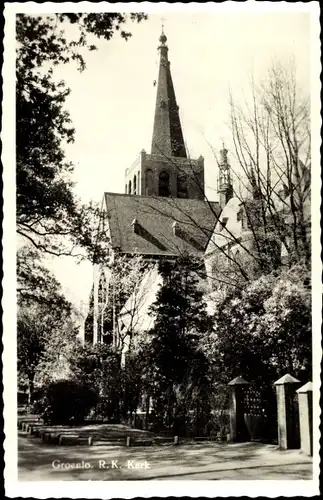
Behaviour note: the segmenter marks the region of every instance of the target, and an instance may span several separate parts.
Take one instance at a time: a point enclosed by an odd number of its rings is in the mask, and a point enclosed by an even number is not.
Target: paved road
[[[296,450],[280,451],[273,445],[264,445],[256,443],[233,444],[221,443],[209,443],[175,446],[171,445],[129,448],[111,445],[77,446],[60,446],[43,444],[39,439],[21,434],[18,441],[18,473],[20,481],[111,480],[221,480],[298,479],[312,479],[312,460]]]

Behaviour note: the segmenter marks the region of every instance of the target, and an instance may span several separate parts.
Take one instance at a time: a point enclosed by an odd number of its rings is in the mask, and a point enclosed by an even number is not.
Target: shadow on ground
[[[39,439],[20,434],[18,450],[18,468],[19,480],[27,481],[66,480],[136,480],[217,479],[312,479],[312,466],[311,459],[296,450],[279,451],[275,445],[265,445],[258,443],[233,444],[208,442],[191,444],[132,447],[110,445],[78,446],[61,446],[44,444]],[[121,429],[129,435],[130,431],[137,432],[133,429]],[[120,426],[116,426],[115,433],[121,432]]]

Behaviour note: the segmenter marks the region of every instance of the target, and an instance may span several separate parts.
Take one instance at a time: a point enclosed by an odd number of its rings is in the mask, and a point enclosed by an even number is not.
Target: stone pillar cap
[[[300,381],[294,377],[289,374],[286,374],[274,383],[274,385],[281,385],[293,383],[299,383]]]
[[[312,392],[313,390],[312,386],[312,382],[309,382],[307,383],[296,391],[298,393],[303,393]]]
[[[250,385],[250,382],[247,381],[240,376],[238,376],[228,383],[228,385],[232,386],[235,385]]]

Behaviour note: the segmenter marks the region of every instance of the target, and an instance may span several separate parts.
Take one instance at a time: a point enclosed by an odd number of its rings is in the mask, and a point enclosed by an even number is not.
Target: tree
[[[39,251],[29,246],[22,246],[17,253],[17,271],[18,279],[17,286],[18,306],[26,306],[36,304],[45,306],[46,305],[58,311],[61,309],[67,312],[71,312],[71,305],[66,299],[62,292],[60,284],[49,270],[42,265],[42,257]]]
[[[97,403],[98,397],[95,391],[89,386],[73,380],[61,380],[52,382],[38,390],[34,407],[36,412],[42,416],[45,424],[54,425],[79,425],[83,423],[86,417]]]
[[[29,389],[30,398],[34,390],[35,381],[40,384],[46,381],[61,377],[67,366],[67,352],[72,349],[76,342],[77,331],[71,317],[71,305],[57,292],[54,289],[51,294],[51,300],[47,302],[39,302],[28,300],[20,302],[18,310],[17,323],[17,350],[18,372],[20,380],[25,382]]]
[[[258,218],[264,235],[271,234],[285,246],[290,257],[291,265],[303,258],[309,265],[310,257],[310,194],[311,142],[309,98],[302,96],[297,86],[294,67],[286,68],[277,63],[269,69],[267,78],[258,86],[251,79],[251,105],[242,109],[230,95],[232,137],[236,158],[247,182],[247,188],[258,202],[257,207],[259,211]]]
[[[154,317],[154,327],[149,331],[150,343],[150,382],[154,411],[162,425],[177,432],[185,432],[189,410],[194,408],[197,412],[196,419],[200,419],[201,408],[203,404],[202,392],[206,389],[207,381],[207,366],[205,357],[199,348],[199,341],[201,337],[210,328],[210,322],[206,312],[206,306],[202,298],[203,293],[199,288],[198,279],[196,273],[204,264],[189,256],[183,256],[175,262],[161,262],[160,271],[163,281],[151,310]]]
[[[213,319],[214,323],[213,332],[202,342],[203,350],[213,368],[215,379],[219,382],[227,383],[236,376],[241,375],[249,381],[254,382],[259,386],[268,386],[286,373],[296,374],[303,371],[309,379],[311,374],[311,294],[308,286],[309,280],[309,271],[305,265],[296,265],[290,269],[266,275],[252,282],[243,290],[230,290],[218,292],[214,298],[215,310]]]
[[[214,231],[212,240],[214,262],[212,266],[217,272],[209,271],[209,278],[219,285],[238,287],[243,287],[249,282],[283,265],[291,266],[300,261],[304,261],[309,268],[311,255],[310,226],[310,198],[311,144],[309,100],[307,96],[303,97],[296,83],[295,69],[286,68],[277,63],[269,69],[267,77],[258,85],[251,78],[250,98],[242,105],[230,93],[230,124],[234,165],[228,166],[225,147],[222,151],[222,158],[218,158],[216,150],[210,144],[219,168],[228,167],[233,185],[233,195],[238,203],[237,214],[231,215],[241,222],[243,232],[238,234],[234,228],[230,227],[230,223],[218,216],[209,200],[205,200],[209,207],[210,214],[215,220],[219,219]],[[191,160],[189,178],[204,195],[204,188],[201,184],[200,177],[196,175],[194,161]],[[187,166],[183,168],[170,157],[164,156],[168,162],[177,169],[179,175],[186,175]],[[182,210],[192,223],[196,225],[194,217],[172,198],[171,202],[178,210]],[[209,230],[201,224],[198,228],[210,238]],[[283,263],[281,256],[282,250],[286,257]]]
[[[290,373],[303,373],[302,377],[307,380],[312,378],[312,347],[311,306],[310,273],[306,266],[299,264],[278,276],[270,297],[265,304],[265,313],[259,320],[258,335],[262,337],[266,348],[271,354],[271,361],[277,368],[279,374]]]
[[[125,342],[130,343],[137,329],[138,323],[146,307],[151,280],[151,272],[154,266],[140,255],[127,256],[115,254],[113,260],[105,265],[96,266],[98,270],[96,282],[92,288],[90,299],[90,309],[86,321],[86,337],[88,341],[93,342],[93,327],[98,332],[96,336],[99,340],[114,346],[118,352],[122,352],[125,346]]]
[[[28,385],[30,397],[32,395],[35,383],[40,384],[60,377],[67,371],[67,353],[75,345],[78,332],[75,319],[75,314],[72,304],[66,299],[58,282],[51,272],[46,269],[41,263],[41,257],[38,250],[26,246],[19,249],[17,256],[18,281],[17,286],[18,309],[17,320],[17,345],[18,369],[20,384]]]
[[[95,262],[106,255],[107,236],[105,232],[98,233],[100,217],[98,207],[82,205],[74,194],[70,175],[73,169],[65,154],[65,145],[74,141],[74,129],[65,105],[70,90],[63,81],[56,82],[54,69],[57,65],[75,62],[80,72],[85,69],[84,51],[97,49],[89,39],[102,38],[108,41],[117,31],[126,40],[132,35],[121,28],[129,20],[140,22],[148,16],[141,13],[132,14],[110,13],[95,14],[69,13],[39,16],[20,14],[16,15],[16,33],[17,47],[16,70],[16,105],[17,231],[24,244],[28,243],[42,254],[61,255],[78,255],[89,258]],[[67,28],[73,24],[75,36],[67,36]],[[32,278],[28,286],[30,294],[36,280]],[[29,277],[25,273],[23,279],[25,286]],[[32,259],[28,266],[32,268]],[[25,262],[28,255],[24,253]],[[18,272],[23,269],[19,265]]]
[[[145,377],[146,357],[143,356],[144,350],[132,350],[128,353],[126,366],[121,366],[120,359],[120,353],[110,345],[100,343],[94,344],[85,343],[84,345],[78,344],[69,353],[69,378],[78,382],[83,386],[88,386],[92,388],[98,396],[98,403],[95,409],[95,417],[98,419],[106,419],[119,422],[122,418],[125,421],[132,421],[132,417],[136,412],[146,387],[145,382]]]
[[[43,354],[40,359],[36,370],[35,379],[36,386],[43,386],[58,380],[67,379],[71,378],[70,360],[74,353],[80,346],[80,340],[78,336],[79,332],[79,327],[76,323],[75,315],[73,314],[61,322],[56,324],[46,333]],[[37,325],[37,320],[33,323]]]
[[[120,420],[120,416],[122,399],[122,380],[120,370],[120,356],[110,346],[99,343],[95,345],[87,344],[78,346],[71,355],[69,360],[69,364],[71,372],[71,378],[78,381],[82,384],[93,388],[99,399],[99,407],[96,408],[96,414],[101,417]]]

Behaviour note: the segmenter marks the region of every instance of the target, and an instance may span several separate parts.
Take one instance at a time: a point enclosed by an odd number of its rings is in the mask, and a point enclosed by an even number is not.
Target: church
[[[204,157],[194,159],[190,158],[186,150],[176,96],[170,68],[166,35],[162,32],[158,49],[160,54],[159,69],[151,148],[150,153],[142,150],[132,165],[125,170],[125,193],[104,193],[102,219],[110,244],[109,249],[109,263],[117,256],[132,256],[139,255],[151,262],[155,262],[162,258],[173,259],[184,253],[203,256],[215,227],[221,210],[220,203],[208,201],[205,196],[204,175]],[[109,286],[110,271],[100,266],[95,266],[93,292],[93,343],[102,341],[102,332],[98,326],[100,313],[99,287],[100,279],[104,274],[106,286]],[[232,195],[232,186],[227,172],[219,188],[220,198],[223,202]],[[222,159],[226,161],[225,154]]]
[[[166,35],[162,33],[159,46],[160,60],[151,150],[150,154],[142,150],[132,166],[125,171],[125,194],[105,193],[105,216],[108,223],[112,250],[125,254],[140,254],[151,258],[168,257],[175,257],[182,251],[203,253],[216,222],[220,210],[219,203],[206,203],[204,189],[204,158],[193,159],[188,157],[185,145],[170,67]]]
[[[142,331],[147,331],[152,326],[148,308],[154,302],[160,281],[155,263],[162,259],[175,259],[184,253],[199,256],[203,259],[210,292],[222,286],[233,286],[249,272],[255,277],[286,264],[293,256],[293,239],[298,228],[298,211],[303,215],[304,239],[310,240],[310,165],[304,165],[299,159],[295,168],[299,176],[292,175],[288,186],[282,185],[282,189],[272,190],[269,199],[264,198],[254,176],[252,166],[248,178],[248,190],[243,197],[234,191],[227,149],[223,146],[218,164],[218,186],[219,202],[209,201],[205,196],[204,173],[204,157],[193,159],[189,157],[185,146],[177,101],[170,68],[166,35],[162,32],[158,49],[160,56],[152,140],[150,153],[142,150],[130,168],[125,169],[125,190],[123,194],[105,192],[103,197],[101,220],[109,241],[107,266],[94,265],[92,334],[86,340],[94,343],[107,341],[108,329],[104,327],[103,316],[109,301],[113,300],[113,282],[111,276],[114,260],[119,257],[131,260],[137,255],[150,265],[148,270],[140,279],[140,285],[137,291],[142,300],[142,307],[134,312],[133,294],[125,298],[124,303],[114,315],[109,340],[117,348],[120,332],[132,331],[133,314],[137,314],[136,327]],[[299,198],[298,208],[296,193]]]

